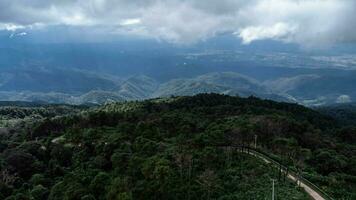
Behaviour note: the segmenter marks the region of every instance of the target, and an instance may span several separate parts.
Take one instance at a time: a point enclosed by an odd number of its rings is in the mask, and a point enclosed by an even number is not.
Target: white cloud
[[[137,18],[133,18],[131,19],[126,19],[121,21],[120,25],[125,26],[136,25],[141,23],[141,19]]]
[[[348,95],[341,95],[337,98],[336,103],[348,103],[352,102],[351,97]]]
[[[176,43],[191,43],[196,41],[205,39],[214,35],[218,32],[226,29],[222,23],[226,22],[223,16],[215,16],[203,11],[196,8],[187,3],[180,3],[172,1],[174,2],[166,3],[156,4],[148,9],[142,15],[142,25],[146,28],[146,32],[151,35],[157,38],[167,40]]]
[[[27,34],[27,32],[22,32],[15,35],[19,36],[26,36]]]
[[[15,31],[19,29],[24,29],[25,27],[25,26],[13,24],[14,23],[0,23],[0,30]]]
[[[284,23],[279,22],[271,26],[253,26],[244,28],[237,32],[235,32],[235,35],[237,35],[241,38],[242,38],[244,44],[248,44],[256,40],[271,39],[290,40],[287,38],[290,38],[292,34],[293,35],[297,28],[297,26],[291,25]]]
[[[281,40],[287,42],[292,42],[307,46],[313,46],[338,42],[345,42],[356,41],[356,24],[354,20],[356,16],[356,1],[350,0],[218,0],[123,0],[54,0],[50,1],[36,0],[0,0],[0,29],[13,31],[25,27],[33,26],[34,24],[51,25],[58,25],[106,27],[111,30],[116,28],[116,32],[122,33],[143,35],[179,43],[189,43],[205,39],[221,32],[233,32],[247,44],[256,40],[269,39]]]
[[[9,38],[17,37],[17,36],[21,37],[22,36],[26,36],[27,34],[27,32],[23,32],[17,33],[14,32],[10,34],[12,35],[9,36]]]

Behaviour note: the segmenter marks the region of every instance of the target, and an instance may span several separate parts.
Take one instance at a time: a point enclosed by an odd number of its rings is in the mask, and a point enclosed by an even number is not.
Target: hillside
[[[271,197],[271,179],[276,179],[276,199],[309,199],[307,195],[293,183],[280,177],[275,168],[254,157],[220,147],[232,145],[252,146],[256,134],[258,148],[293,169],[337,199],[352,199],[356,198],[355,141],[345,141],[342,127],[334,120],[310,109],[294,104],[281,103],[253,98],[243,98],[212,94],[202,94],[191,97],[160,98],[138,102],[112,103],[76,114],[37,121],[34,125],[28,124],[26,129],[17,129],[1,135],[1,176],[0,193],[3,199],[28,198],[41,199],[262,199]]]
[[[69,115],[78,113],[89,108],[88,106],[76,106],[55,104],[51,105],[38,102],[0,102],[0,128],[5,127],[11,129],[21,127],[26,124],[32,123],[36,123],[36,121],[43,119],[63,116],[64,115]]]
[[[21,92],[26,91],[47,93],[52,92],[57,92],[69,94],[85,93],[96,89],[106,90],[110,90],[117,86],[118,81],[114,80],[110,80],[109,78],[100,76],[93,73],[84,72],[84,71],[73,70],[53,69],[49,70],[42,68],[38,67],[29,68],[8,70],[4,72],[0,73],[1,82],[0,83],[0,91],[7,92]]]
[[[232,93],[239,94],[243,96],[258,95],[268,94],[269,92],[267,88],[261,85],[258,81],[243,75],[237,73],[227,72],[222,73],[213,73],[207,74],[190,79],[179,79],[173,80],[161,85],[158,91],[153,95],[158,97],[175,95],[179,96],[186,95],[195,95],[195,94],[211,92],[218,93]]]
[[[346,75],[332,75],[322,76],[314,74],[300,75],[292,77],[285,77],[265,82],[266,88],[267,86],[276,93],[283,94],[287,94],[293,96],[296,100],[296,101],[306,105],[323,106],[327,105],[347,103],[354,101],[356,97],[356,93],[354,89],[355,72],[351,71]]]
[[[334,118],[340,123],[344,125],[355,125],[356,123],[356,103],[346,103],[342,104],[334,104],[329,106],[317,107],[316,109],[322,113],[324,113],[324,114]]]

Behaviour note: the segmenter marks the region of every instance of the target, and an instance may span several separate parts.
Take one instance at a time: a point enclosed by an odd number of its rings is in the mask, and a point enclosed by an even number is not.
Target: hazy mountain
[[[253,95],[254,96],[258,96],[264,98],[280,100],[285,101],[289,101],[288,99],[281,96],[277,94],[273,94],[268,88],[263,85],[258,81],[249,77],[237,73],[231,72],[224,72],[220,73],[211,73],[194,78],[188,79],[176,79],[160,85],[159,89],[154,93],[154,97],[177,95],[186,95],[191,96],[200,93],[216,93],[233,95],[244,96],[244,97]]]
[[[281,78],[276,80],[262,82],[247,76],[233,72],[218,72],[206,74],[191,78],[178,79],[174,79],[167,82],[160,83],[154,79],[144,75],[131,76],[125,80],[115,76],[95,75],[87,72],[62,70],[44,71],[45,70],[31,71],[25,70],[16,74],[8,73],[1,74],[8,79],[4,79],[3,83],[0,87],[0,100],[25,101],[40,101],[52,103],[59,103],[80,104],[91,103],[100,104],[113,101],[117,101],[134,100],[165,96],[178,95],[192,95],[200,93],[216,93],[243,96],[244,97],[253,95],[258,97],[280,101],[297,102],[308,105],[322,105],[332,103],[342,103],[350,101],[355,97],[353,91],[344,89],[343,84],[347,84],[348,79],[340,76],[336,83],[327,83],[332,79],[315,75],[301,75],[294,77]],[[58,82],[46,80],[55,77]],[[62,78],[67,74],[70,74],[67,79]],[[10,85],[18,89],[10,90]],[[37,81],[37,76],[41,76],[40,81]],[[322,80],[326,84],[319,84]],[[326,88],[331,85],[333,89]],[[313,88],[313,93],[308,91]],[[340,83],[338,88],[337,83]]]
[[[353,88],[353,83],[356,82],[356,72],[350,70],[349,72],[307,74],[303,72],[294,76],[284,76],[277,78],[273,78],[266,80],[259,80],[243,74],[234,72],[217,72],[207,73],[195,76],[191,75],[184,75],[183,78],[169,79],[166,81],[158,80],[143,73],[138,75],[124,76],[119,76],[114,74],[98,73],[75,69],[65,69],[38,67],[24,67],[11,70],[0,70],[0,100],[29,101],[42,101],[52,103],[67,103],[71,104],[94,103],[101,104],[106,102],[145,99],[155,97],[177,95],[192,95],[200,93],[217,93],[242,96],[254,96],[281,101],[296,102],[310,106],[326,105],[336,103],[345,103],[353,101],[356,97],[356,92]]]
[[[212,73],[200,76],[195,79],[198,81],[203,81],[217,85],[223,86],[235,89],[235,90],[248,91],[252,91],[255,93],[268,93],[268,89],[256,80],[247,76],[236,73],[230,72],[223,72],[221,73]]]
[[[20,92],[24,91],[39,92],[51,92],[74,93],[79,93],[88,92],[95,89],[110,90],[117,86],[116,80],[111,80],[96,74],[75,70],[51,69],[39,68],[35,68],[31,69],[27,68],[23,69],[21,68],[19,69],[10,70],[0,73],[1,80],[0,85],[0,91],[15,91]]]
[[[100,41],[94,42],[82,41],[82,32],[71,33],[66,39],[63,34],[59,36],[58,32],[64,31],[64,27],[57,27],[58,29],[45,32],[31,32],[25,37],[9,38],[9,33],[0,31],[0,100],[47,101],[53,103],[63,102],[70,103],[96,102],[101,103],[114,100],[128,100],[143,99],[160,96],[181,95],[189,95],[206,92],[212,92],[243,96],[252,95],[282,101],[291,101],[313,106],[353,101],[356,97],[356,93],[353,88],[356,81],[356,74],[355,70],[356,57],[353,53],[356,48],[337,47],[331,51],[302,51],[294,45],[271,41],[257,41],[249,45],[241,45],[232,35],[224,34],[187,46],[173,45],[167,42],[144,39],[121,38],[110,42]],[[69,36],[75,34],[75,39]]]
[[[299,102],[308,105],[321,105],[339,103],[347,103],[353,101],[356,97],[356,92],[354,89],[354,84],[356,80],[356,74],[354,71],[350,71],[347,75],[303,75],[292,77],[287,77],[264,82],[265,87],[270,87],[274,92],[279,93],[287,94],[295,98]]]
[[[129,78],[122,83],[119,87],[117,93],[124,97],[126,99],[142,99],[149,98],[155,91],[158,88],[159,84],[157,81],[149,77],[142,75],[138,75],[140,76],[134,76]]]
[[[265,81],[264,84],[265,86],[270,88],[272,90],[279,93],[287,93],[294,90],[298,88],[303,84],[312,82],[312,81],[320,78],[320,76],[312,74],[309,74],[305,75],[300,75],[292,77],[285,77],[274,80]]]
[[[183,95],[193,95],[199,93],[209,93],[207,92],[214,93],[220,93],[228,90],[230,88],[226,87],[217,85],[203,81],[201,81],[193,79],[175,79],[177,80],[168,81],[170,82],[161,85],[157,92],[153,95],[157,97],[160,96]]]

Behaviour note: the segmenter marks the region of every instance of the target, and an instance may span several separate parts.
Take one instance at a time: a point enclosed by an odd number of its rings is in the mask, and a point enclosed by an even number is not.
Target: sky
[[[152,38],[178,44],[189,44],[208,39],[222,33],[234,35],[247,45],[257,40],[275,40],[287,43],[293,43],[308,47],[315,47],[326,46],[341,43],[352,43],[356,41],[356,1],[352,0],[30,0],[0,0],[0,30],[11,32],[12,37],[19,36],[26,37],[31,30],[52,28],[56,26],[66,26],[70,29],[83,28],[87,31],[98,33],[94,37],[103,37],[107,35],[127,35]]]

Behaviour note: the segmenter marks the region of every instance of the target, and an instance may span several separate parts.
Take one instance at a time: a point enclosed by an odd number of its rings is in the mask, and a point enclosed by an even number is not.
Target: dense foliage
[[[277,179],[276,194],[278,199],[308,199],[307,195],[293,183],[280,177],[277,169],[256,158],[226,147],[245,145],[253,145],[256,137],[258,147],[285,164],[301,172],[305,177],[325,190],[337,199],[356,199],[356,147],[354,138],[355,129],[341,127],[332,119],[310,109],[294,104],[281,103],[253,98],[242,98],[213,94],[203,94],[192,97],[176,97],[138,102],[114,103],[74,115],[69,115],[41,120],[25,129],[1,133],[0,156],[1,171],[0,178],[0,199],[163,199],[269,199],[271,194],[271,179]]]
[[[86,109],[90,107],[86,106],[73,106],[57,104],[52,104],[48,105],[40,103],[22,102],[12,102],[0,101],[0,127],[7,127],[20,126],[25,123],[29,123],[40,119],[58,117],[58,116],[74,114]]]
[[[317,110],[326,115],[331,116],[336,119],[339,123],[346,126],[349,125],[355,125],[356,123],[356,104],[354,103],[347,103],[343,104],[339,104],[327,106],[319,107],[318,106]]]

